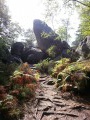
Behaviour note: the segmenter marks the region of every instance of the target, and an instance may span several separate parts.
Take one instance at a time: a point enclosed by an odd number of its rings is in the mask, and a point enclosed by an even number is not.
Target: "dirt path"
[[[48,76],[44,77],[41,77],[39,82],[40,84],[40,88],[37,89],[36,96],[34,100],[32,101],[32,105],[29,101],[26,105],[25,103],[25,115],[23,119],[24,120],[90,120],[90,104],[86,103],[88,104],[77,102],[76,100],[72,99],[72,95],[70,93],[66,93],[62,94],[62,93],[56,91],[54,87],[54,85],[49,85],[52,84],[52,79]]]

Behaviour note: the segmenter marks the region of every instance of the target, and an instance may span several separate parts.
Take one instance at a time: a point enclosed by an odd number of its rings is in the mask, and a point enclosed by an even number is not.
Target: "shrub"
[[[54,58],[56,54],[55,52],[56,48],[56,46],[54,45],[50,47],[47,51],[47,52],[49,56],[49,57]]]
[[[12,120],[13,119],[18,120],[20,116],[21,112],[18,108],[18,104],[17,99],[12,96],[7,94],[4,100],[0,101],[0,113],[1,113],[0,117],[1,117],[5,120]]]
[[[56,87],[58,87],[63,90],[66,91],[71,90],[76,91],[76,90],[80,92],[84,92],[83,93],[87,91],[88,90],[90,90],[90,62],[88,59],[87,61],[77,62],[72,63],[70,64],[63,70],[58,73],[56,84]]]
[[[5,64],[1,62],[0,63],[0,84],[3,85],[7,85],[10,81],[10,75],[12,75],[14,71],[15,71],[18,66],[18,64],[17,63]]]
[[[71,59],[64,58],[58,61],[56,61],[55,67],[54,67],[52,75],[53,77],[57,77],[57,76],[61,71],[65,69],[68,64],[69,66],[70,60]]]
[[[48,73],[48,69],[50,62],[50,60],[48,59],[46,59],[37,64],[35,64],[35,66],[40,72],[45,73],[43,72]]]
[[[4,84],[4,81],[2,81],[3,85],[0,85],[0,119],[1,117],[7,120],[11,120],[13,119],[18,120],[22,114],[22,113],[21,109],[22,110],[19,106],[19,102],[21,102],[21,100],[29,99],[29,101],[31,97],[35,95],[35,91],[37,87],[37,80],[39,79],[37,79],[39,75],[38,75],[36,70],[32,70],[29,65],[29,64],[26,63],[22,64],[18,67],[14,66],[15,64],[14,65],[12,64],[4,66],[3,68],[5,72],[3,77],[1,78],[6,77],[4,78],[5,82]],[[12,75],[10,78],[11,73]]]
[[[15,95],[18,99],[26,98],[30,96],[34,95],[36,87],[37,87],[37,80],[36,75],[33,75],[37,73],[33,71],[29,66],[29,64],[25,63],[21,65],[20,65],[18,69],[15,71],[11,77],[11,86],[12,90],[11,88],[11,94]]]

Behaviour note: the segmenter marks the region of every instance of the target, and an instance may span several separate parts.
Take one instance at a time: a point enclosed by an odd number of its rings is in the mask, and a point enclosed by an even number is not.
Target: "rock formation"
[[[39,47],[42,51],[47,52],[47,51],[51,46],[55,46],[56,47],[55,50],[56,56],[54,57],[57,57],[59,55],[66,57],[70,56],[64,51],[68,51],[66,50],[70,49],[70,47],[66,41],[61,41],[61,39],[60,39],[58,34],[57,34],[44,22],[40,20],[36,19],[35,21],[34,19],[33,27],[34,31],[37,41]]]
[[[47,55],[39,49],[32,47],[33,46],[26,48],[24,48],[24,44],[23,46],[22,42],[17,42],[13,44],[12,43],[11,50],[11,55],[9,57],[10,61],[15,61],[19,63],[22,62],[20,61],[31,63],[29,64],[34,64],[45,58],[44,56]]]
[[[23,53],[24,46],[22,42],[17,42],[13,44],[12,43],[11,49],[11,53],[12,55],[17,57],[21,57],[22,51]]]
[[[33,27],[34,31],[37,41],[39,49],[36,48],[31,46],[32,47],[24,48],[24,47],[23,43],[19,42],[14,43],[11,47],[11,54],[12,56],[10,58],[12,61],[21,62],[21,60],[24,62],[29,62],[27,63],[33,64],[37,63],[41,60],[46,59],[44,58],[50,57],[55,60],[58,60],[62,58],[62,57],[65,58],[72,58],[70,59],[74,58],[72,54],[72,51],[70,47],[66,41],[61,41],[61,39],[60,39],[58,34],[57,34],[44,22],[40,20],[37,19],[35,20],[34,21]],[[53,55],[55,53],[54,57],[49,56],[49,53],[51,54],[50,51]],[[51,47],[54,48],[54,51],[52,52],[51,49],[52,51]],[[86,43],[86,40],[84,40],[84,43]],[[49,50],[50,50],[49,52],[48,51]],[[85,48],[86,50],[86,47]]]
[[[61,44],[61,40],[59,40],[57,41],[56,39],[58,36],[46,23],[40,20],[36,19],[35,21],[34,19],[33,27],[34,31],[37,41],[39,47],[42,51],[46,51],[49,47],[50,49],[50,45],[51,46],[54,44],[56,44],[60,46]]]
[[[43,59],[44,55],[44,52],[43,52],[39,49],[32,47],[28,47],[30,48],[25,48],[23,52],[22,57],[23,62],[33,63],[31,64],[33,64],[38,62]]]
[[[90,36],[86,36],[86,38],[85,39],[81,41],[76,50],[76,52],[78,52],[80,56],[79,62],[80,61],[86,59],[89,57],[90,57],[89,55],[90,53]]]

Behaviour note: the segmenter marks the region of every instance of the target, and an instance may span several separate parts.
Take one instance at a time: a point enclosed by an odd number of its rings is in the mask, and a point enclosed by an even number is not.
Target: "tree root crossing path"
[[[23,120],[90,120],[90,99],[88,102],[85,98],[83,99],[80,97],[79,96],[75,97],[71,92],[69,93],[63,93],[59,91],[56,90],[52,80],[52,79],[54,79],[49,76],[42,75],[40,78],[39,83],[39,87],[37,89],[36,94],[34,100],[33,99],[31,103],[30,101],[26,103],[25,104],[25,114]]]

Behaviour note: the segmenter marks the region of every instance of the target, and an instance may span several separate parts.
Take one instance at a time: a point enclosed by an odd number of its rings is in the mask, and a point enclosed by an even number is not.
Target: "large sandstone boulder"
[[[10,62],[14,62],[21,63],[22,62],[21,57],[23,52],[24,46],[22,42],[16,42],[15,44],[14,42],[11,46],[11,54],[8,58],[8,59]]]
[[[11,53],[12,55],[17,57],[21,57],[21,55],[23,52],[24,46],[22,42],[17,42],[13,44],[12,43],[11,49]]]
[[[46,23],[40,20],[36,19],[35,21],[34,19],[33,27],[34,31],[37,41],[39,47],[42,51],[47,52],[47,51],[51,46],[55,46],[55,50],[56,56],[55,57],[59,56],[57,55],[62,55],[63,50],[64,50],[68,51],[66,50],[71,48],[70,47],[67,42],[63,41],[63,43],[59,37],[59,35],[54,32]]]
[[[30,48],[25,48],[23,52],[22,57],[23,62],[27,62],[31,64],[37,63],[38,62],[43,59],[45,54],[43,53],[45,52],[43,52],[39,49],[32,47],[28,47]]]
[[[24,48],[24,46],[21,42],[18,42],[14,43],[11,47],[11,56],[9,57],[10,61],[17,61],[15,62],[19,63],[23,61],[23,62],[27,62],[31,64],[37,63],[44,58],[45,54],[44,52],[43,52],[39,49],[35,48],[31,46],[27,48]]]
[[[1,54],[0,59],[4,64],[8,64],[7,63],[9,64],[13,62],[20,63],[21,63],[21,59],[18,57],[11,55],[11,54],[7,47],[5,45],[1,48],[0,52],[0,56]]]
[[[34,31],[37,41],[38,45],[41,50],[45,51],[53,44],[54,40],[57,36],[57,34],[55,34],[51,28],[44,22],[40,20],[36,19],[35,21],[34,19],[33,27]]]

